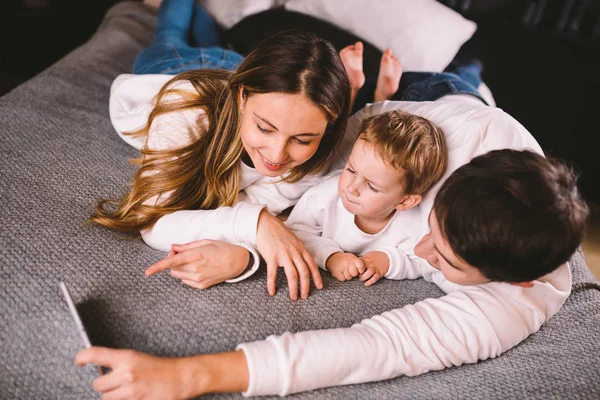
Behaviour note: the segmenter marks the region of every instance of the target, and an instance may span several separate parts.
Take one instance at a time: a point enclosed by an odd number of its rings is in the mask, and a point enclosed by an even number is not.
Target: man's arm
[[[248,395],[287,394],[331,386],[383,380],[403,375],[414,375],[496,357],[513,347],[538,330],[543,323],[556,313],[570,292],[570,274],[567,267],[563,266],[544,281],[536,281],[533,288],[526,289],[504,283],[493,283],[459,290],[437,299],[429,299],[379,315],[348,328],[291,333],[270,337],[264,341],[239,345],[246,355],[250,374]]]

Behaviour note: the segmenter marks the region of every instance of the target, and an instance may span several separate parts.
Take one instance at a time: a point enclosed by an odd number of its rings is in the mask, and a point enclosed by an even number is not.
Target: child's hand
[[[331,255],[326,262],[326,267],[334,277],[341,281],[350,280],[364,273],[365,271],[365,266],[362,260],[355,255],[351,253],[338,252]]]
[[[359,280],[364,283],[365,286],[371,286],[387,274],[389,267],[389,258],[386,253],[378,251],[372,251],[360,257],[365,266],[365,272],[361,274]]]

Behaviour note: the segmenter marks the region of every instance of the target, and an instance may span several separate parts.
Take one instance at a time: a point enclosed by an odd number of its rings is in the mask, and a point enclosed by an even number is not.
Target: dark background
[[[459,54],[479,57],[484,63],[483,78],[493,92],[498,105],[522,123],[536,138],[547,152],[572,162],[581,173],[580,187],[588,200],[600,202],[600,189],[596,179],[600,172],[597,139],[600,113],[598,97],[600,89],[600,0],[446,0],[440,1],[478,23],[478,29],[472,39],[464,45]],[[88,39],[96,29],[108,8],[120,0],[0,0],[0,96],[36,74]],[[269,20],[281,23],[281,17],[265,15],[254,25],[250,21],[243,29],[234,27],[228,38],[235,40],[235,35],[245,34],[243,41],[248,42],[254,32],[256,37],[269,30]]]

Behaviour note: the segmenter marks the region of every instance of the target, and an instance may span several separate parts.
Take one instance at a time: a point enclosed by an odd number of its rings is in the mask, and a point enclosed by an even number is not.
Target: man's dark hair
[[[589,210],[576,187],[577,177],[569,167],[559,160],[546,158],[530,151],[496,150],[477,157],[455,171],[446,181],[438,193],[433,206],[442,234],[456,254],[492,281],[521,282],[534,280],[553,271],[568,260],[582,242]]]

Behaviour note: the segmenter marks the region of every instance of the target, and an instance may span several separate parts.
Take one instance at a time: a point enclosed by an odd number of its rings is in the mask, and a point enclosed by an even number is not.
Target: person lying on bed
[[[266,40],[245,58],[235,52],[211,45],[211,35],[204,36],[203,48],[192,48],[187,41],[193,18],[207,23],[194,25],[210,33],[210,17],[192,0],[165,0],[159,9],[157,29],[153,43],[136,57],[133,74],[118,75],[111,88],[110,107],[111,121],[121,137],[143,153],[131,189],[120,201],[100,201],[91,221],[119,231],[141,233],[145,242],[152,247],[170,253],[169,261],[186,260],[185,266],[171,268],[171,275],[188,285],[202,289],[224,281],[235,282],[246,278],[258,269],[261,254],[266,261],[268,272],[268,293],[274,294],[278,266],[285,268],[291,299],[298,299],[298,285],[303,299],[308,297],[311,276],[317,288],[323,288],[319,270],[299,239],[274,215],[295,204],[302,194],[317,182],[328,167],[333,151],[343,135],[349,114],[349,82],[338,54],[330,43],[310,34],[281,34]],[[203,239],[192,248],[172,245]],[[175,256],[175,252],[184,250],[183,256]]]
[[[220,47],[216,25],[205,11],[192,0],[166,0],[160,6],[154,42],[136,56],[132,74],[119,75],[111,87],[110,114],[113,126],[126,142],[142,151],[141,167],[135,176],[130,192],[120,201],[101,201],[91,219],[98,224],[126,232],[139,232],[149,246],[169,253],[167,258],[147,268],[147,276],[169,268],[172,276],[187,285],[201,289],[223,282],[238,282],[256,272],[261,256],[267,261],[267,293],[274,295],[277,269],[281,265],[285,270],[291,298],[305,298],[309,295],[311,276],[317,288],[323,287],[318,267],[299,239],[274,215],[295,204],[303,193],[318,182],[328,169],[336,147],[341,140],[349,110],[350,86],[343,64],[330,43],[309,34],[287,33],[266,40],[246,57]]]
[[[541,148],[520,124],[500,109],[488,107],[475,96],[449,94],[434,102],[383,102],[364,108],[349,121],[347,134],[341,144],[340,156],[334,156],[334,167],[342,168],[359,132],[361,120],[396,108],[429,119],[443,130],[449,150],[447,173],[424,197],[419,207],[423,232],[432,232],[419,240],[416,253],[441,271],[428,275],[449,294],[437,299],[431,299],[377,316],[349,328],[283,334],[260,342],[239,345],[239,350],[226,353],[174,359],[159,358],[129,350],[96,348],[81,351],[76,358],[77,364],[96,363],[111,367],[112,372],[94,381],[94,389],[113,398],[179,398],[220,391],[244,391],[248,394],[285,394],[329,386],[387,379],[404,374],[413,375],[495,357],[520,343],[556,313],[570,293],[570,272],[566,261],[580,243],[587,210],[576,189],[574,177],[561,165],[534,154],[506,151],[475,158],[495,149],[529,149],[541,155]],[[512,274],[499,277],[505,282],[487,282],[495,271],[512,267],[531,275],[523,276]],[[384,265],[390,261],[385,252],[374,252],[373,263]]]
[[[416,246],[415,253],[431,264],[419,272],[425,279],[437,285],[448,294],[436,299],[432,298],[378,315],[346,328],[309,331],[272,336],[263,341],[242,344],[233,352],[177,358],[160,358],[129,350],[118,350],[96,347],[79,351],[74,361],[79,365],[93,363],[109,367],[113,371],[94,380],[94,389],[110,399],[170,399],[189,398],[209,392],[243,392],[247,395],[283,395],[331,386],[383,380],[403,375],[415,375],[496,357],[524,340],[557,312],[570,293],[571,281],[567,261],[581,242],[587,214],[586,205],[578,194],[575,177],[565,165],[534,152],[503,149],[478,156],[452,173],[437,192],[432,210],[426,217],[432,230]],[[406,271],[405,278],[411,279],[419,275]]]
[[[327,270],[341,282],[358,277],[369,287],[382,277],[393,278],[406,275],[405,269],[418,269],[427,262],[414,255],[415,238],[423,236],[419,222],[420,212],[416,209],[423,196],[445,173],[447,158],[445,137],[439,128],[426,119],[398,110],[394,110],[367,118],[362,122],[359,135],[354,144],[347,163],[341,172],[337,171],[322,182],[308,190],[294,207],[286,223],[302,241],[319,266]],[[389,265],[379,266],[370,264],[371,252],[391,247],[386,253],[390,261]]]

